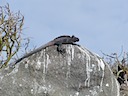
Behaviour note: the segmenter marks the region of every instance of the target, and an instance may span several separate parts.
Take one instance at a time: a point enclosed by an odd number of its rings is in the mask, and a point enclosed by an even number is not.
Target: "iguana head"
[[[71,37],[74,42],[78,42],[79,40],[79,38],[78,38],[73,35],[71,36],[73,37]]]

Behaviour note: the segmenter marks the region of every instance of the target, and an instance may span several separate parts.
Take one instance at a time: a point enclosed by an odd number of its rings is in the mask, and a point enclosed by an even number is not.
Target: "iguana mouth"
[[[76,42],[80,41],[79,40],[79,38],[76,38]]]

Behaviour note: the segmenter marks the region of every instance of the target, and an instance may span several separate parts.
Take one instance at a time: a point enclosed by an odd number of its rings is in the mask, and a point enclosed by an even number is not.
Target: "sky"
[[[115,53],[120,54],[121,50],[121,46],[123,46],[123,51],[128,52],[128,0],[0,0],[0,5],[4,5],[9,2],[11,10],[15,12],[19,11],[23,14],[25,18],[23,34],[24,34],[23,37],[27,37],[31,38],[30,48],[33,48],[33,46],[37,46],[38,47],[50,41],[56,37],[62,35],[74,35],[80,39],[81,40],[77,43],[93,52],[99,54],[101,57],[102,55],[101,51],[108,54]]]

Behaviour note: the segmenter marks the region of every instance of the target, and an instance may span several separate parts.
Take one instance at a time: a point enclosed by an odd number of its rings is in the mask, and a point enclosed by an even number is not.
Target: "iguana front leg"
[[[63,47],[62,49],[62,45],[58,45],[60,46],[57,46],[57,51],[61,53],[62,54],[66,52],[66,51]]]
[[[57,43],[54,45],[57,45],[57,51],[62,54],[66,52],[67,51],[63,48],[62,47],[62,43]]]

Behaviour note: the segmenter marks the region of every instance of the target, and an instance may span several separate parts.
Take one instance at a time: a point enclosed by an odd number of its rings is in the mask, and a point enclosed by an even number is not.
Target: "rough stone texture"
[[[121,84],[121,89],[120,87],[121,91],[120,89],[120,95],[123,96],[128,96],[128,85],[126,84]]]
[[[56,46],[52,46],[42,50],[42,51],[32,55],[32,56],[23,60],[16,65],[14,69],[8,67],[8,68],[1,70],[0,75],[0,92],[1,96],[120,96],[119,93],[119,86],[117,81],[113,75],[110,68],[100,57],[86,49],[78,46],[76,45],[63,45],[62,47],[66,48],[66,53],[62,55],[63,54],[59,54],[56,50]]]

